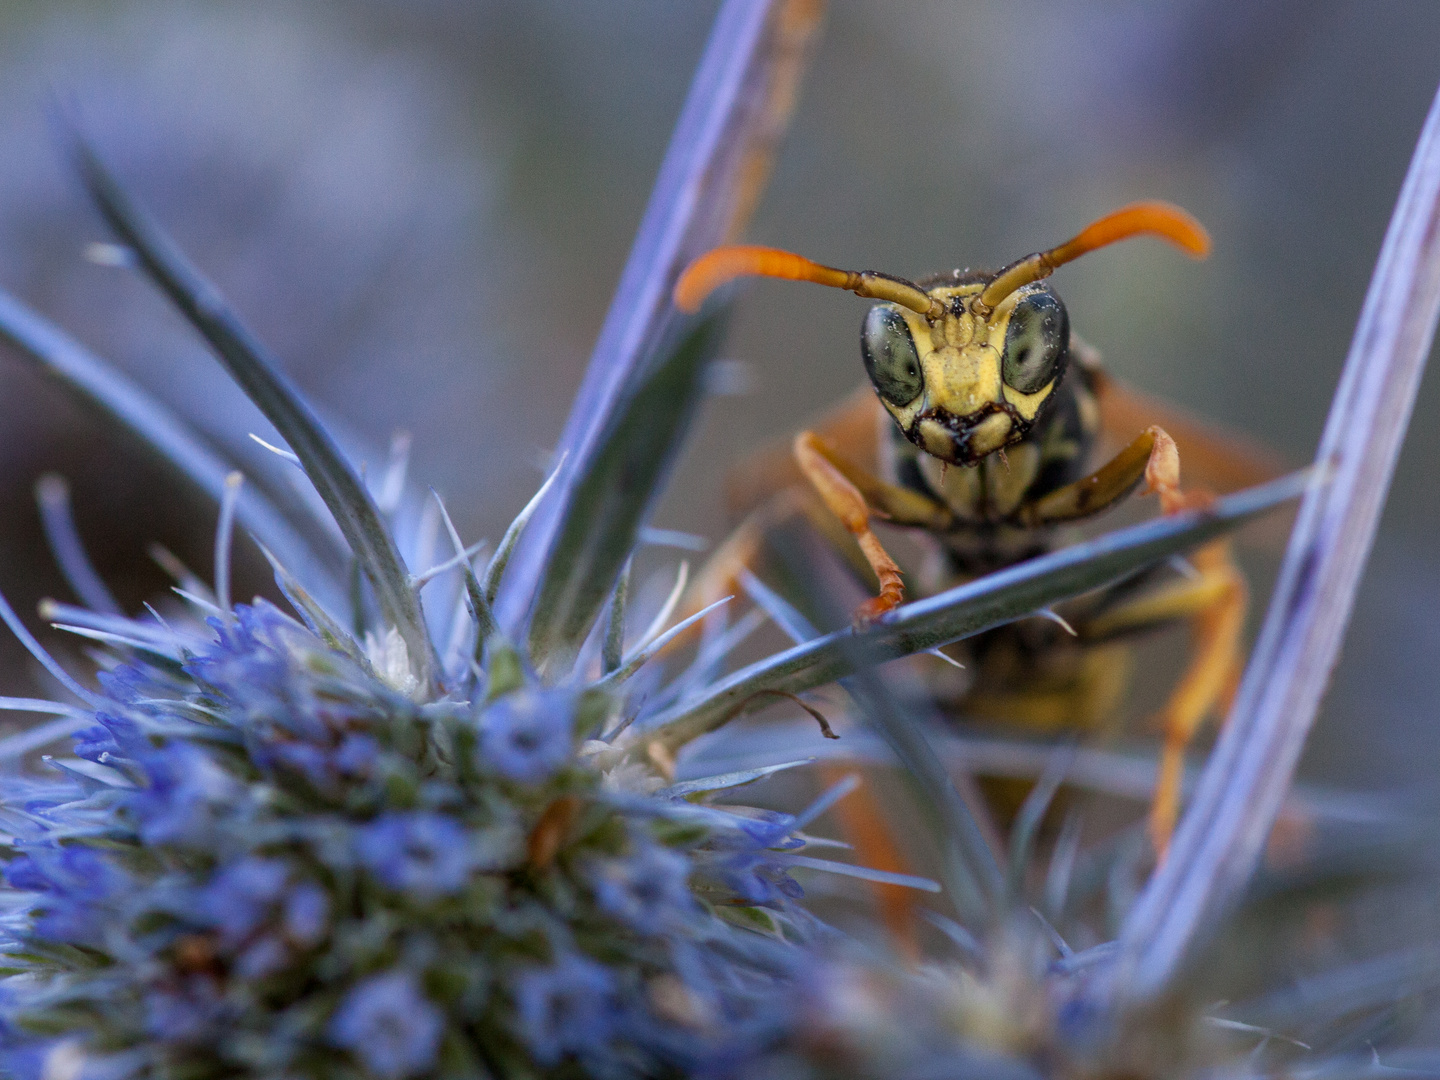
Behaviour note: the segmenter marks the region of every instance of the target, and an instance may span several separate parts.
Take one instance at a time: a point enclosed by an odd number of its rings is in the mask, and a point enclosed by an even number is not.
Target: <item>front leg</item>
[[[885,483],[844,460],[812,431],[801,431],[794,440],[793,451],[798,466],[830,511],[854,537],[879,582],[879,595],[859,607],[854,614],[855,625],[863,626],[898,606],[905,597],[899,568],[870,528],[870,517],[876,513],[899,524],[941,527],[949,522],[949,513],[939,504],[919,494]],[[873,510],[861,488],[882,507]]]
[[[1162,428],[1152,425],[1108,462],[1093,473],[1021,506],[1015,514],[1020,524],[1033,527],[1083,518],[1107,509],[1129,494],[1144,479],[1147,493],[1159,494],[1162,512],[1168,514],[1207,502],[1208,496],[1183,494],[1179,485],[1180,472],[1178,452],[1172,439]]]

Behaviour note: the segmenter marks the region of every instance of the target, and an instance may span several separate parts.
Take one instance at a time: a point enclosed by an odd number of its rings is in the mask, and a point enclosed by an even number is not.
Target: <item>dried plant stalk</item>
[[[1108,986],[1116,998],[1139,1004],[1165,989],[1192,945],[1229,909],[1251,876],[1280,807],[1335,662],[1434,335],[1440,304],[1440,100],[1438,96],[1427,118],[1386,235],[1317,454],[1318,481],[1304,497],[1267,616],[1232,713],[1176,835],[1169,858],[1154,875],[1122,928],[1120,957]]]

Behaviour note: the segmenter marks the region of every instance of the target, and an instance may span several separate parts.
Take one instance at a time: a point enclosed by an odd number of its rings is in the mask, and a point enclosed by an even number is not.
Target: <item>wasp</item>
[[[1132,424],[1153,405],[1104,374],[1095,352],[1072,333],[1067,308],[1047,280],[1056,269],[1088,253],[1134,236],[1153,235],[1200,259],[1209,252],[1209,235],[1188,213],[1168,204],[1143,201],[1104,216],[1061,245],[1026,256],[994,272],[958,270],[913,282],[884,272],[840,270],[779,249],[746,245],[720,247],[696,259],[679,278],[672,296],[678,309],[696,312],[712,292],[737,278],[754,276],[813,282],[879,301],[864,315],[859,346],[870,389],[818,427],[794,437],[788,474],[817,495],[827,532],[851,537],[878,587],[854,615],[860,625],[882,617],[906,597],[902,571],[872,527],[876,520],[930,537],[936,557],[922,577],[922,591],[938,590],[1043,553],[1057,544],[1057,528],[1112,508],[1137,490],[1157,496],[1162,514],[1204,505],[1212,496],[1180,487],[1180,450],[1167,429],[1152,421],[1098,468],[1088,461],[1110,425]],[[1097,728],[1113,715],[1126,681],[1124,636],[1183,620],[1192,626],[1192,657],[1157,719],[1165,735],[1148,830],[1162,857],[1177,816],[1185,749],[1208,717],[1227,708],[1241,672],[1248,589],[1224,540],[1195,551],[1181,573],[1152,572],[1073,602],[1055,622],[1021,621],[961,643],[971,675],[955,703],[965,714],[1046,731]],[[757,510],[712,559],[703,578],[714,592],[754,556],[758,534],[775,521],[777,504],[794,509],[793,497]],[[1183,443],[1232,478],[1257,478],[1269,470],[1184,421]],[[774,464],[761,470],[773,484]]]

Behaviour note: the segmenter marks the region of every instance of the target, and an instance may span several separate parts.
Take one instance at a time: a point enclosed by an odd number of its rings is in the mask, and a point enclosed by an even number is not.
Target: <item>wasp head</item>
[[[932,318],[891,303],[872,306],[862,325],[861,348],[866,371],[880,399],[908,439],[936,458],[956,465],[974,465],[985,456],[1023,439],[1062,379],[1068,360],[1069,325],[1065,306],[1046,285],[1035,283],[1013,292],[990,311],[980,300],[986,281],[940,285],[927,293],[943,305],[943,313]]]

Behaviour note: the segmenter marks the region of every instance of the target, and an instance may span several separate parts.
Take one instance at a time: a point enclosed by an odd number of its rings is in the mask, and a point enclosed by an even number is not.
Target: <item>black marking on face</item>
[[[1068,317],[1064,307],[1056,296],[1047,290],[1039,290],[1017,301],[1007,327],[1001,375],[1005,383],[1013,389],[1026,394],[1037,392],[1058,377],[1069,337]]]
[[[1021,441],[1028,435],[1033,422],[1025,420],[1009,402],[990,402],[973,413],[960,417],[942,408],[931,408],[917,415],[904,431],[906,438],[927,453],[931,453],[925,442],[921,427],[923,421],[932,421],[947,429],[953,441],[953,456],[947,459],[962,466],[973,466],[997,450]],[[976,429],[985,419],[995,414],[1004,414],[1010,416],[1011,428],[1003,445],[978,452],[971,448],[971,439]]]
[[[898,408],[908,405],[920,395],[925,384],[916,346],[908,325],[902,315],[891,307],[878,305],[871,308],[864,321],[861,334],[862,356],[867,373],[881,398]]]

